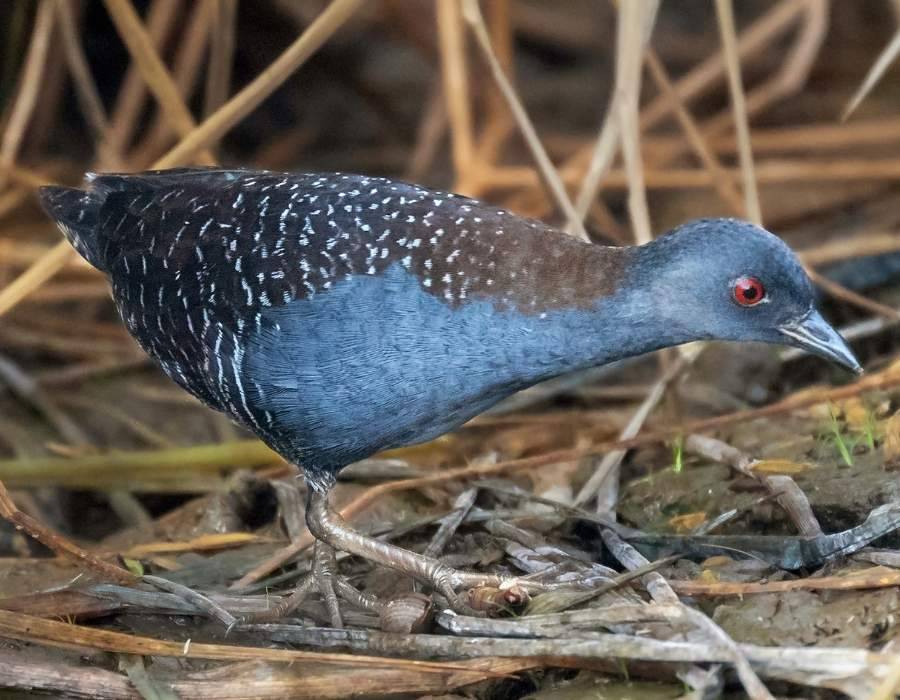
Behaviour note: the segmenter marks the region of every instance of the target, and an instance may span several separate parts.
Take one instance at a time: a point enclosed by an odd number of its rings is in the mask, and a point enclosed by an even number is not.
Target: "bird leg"
[[[408,575],[429,586],[437,593],[445,597],[453,609],[472,613],[471,609],[456,592],[459,588],[472,588],[480,586],[502,587],[514,583],[521,585],[527,590],[536,588],[535,583],[512,577],[465,572],[449,567],[437,559],[425,556],[364,535],[351,528],[341,516],[328,504],[328,491],[310,484],[308,491],[306,515],[307,524],[314,537],[337,550],[344,551]]]
[[[312,570],[289,596],[265,612],[245,616],[244,621],[261,622],[280,619],[290,614],[300,606],[312,592],[317,590],[323,598],[333,628],[343,628],[343,621],[339,604],[339,598],[360,609],[378,611],[382,605],[375,597],[359,591],[344,580],[338,573],[334,547],[318,539],[314,544],[313,553]]]

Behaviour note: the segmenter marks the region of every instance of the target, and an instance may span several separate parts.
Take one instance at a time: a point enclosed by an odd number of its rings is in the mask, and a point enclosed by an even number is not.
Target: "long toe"
[[[382,604],[376,597],[358,590],[338,572],[334,548],[318,540],[314,546],[312,568],[310,572],[288,596],[265,611],[245,615],[241,621],[245,623],[260,623],[273,622],[288,617],[307,601],[313,593],[317,593],[321,595],[330,624],[335,628],[343,629],[343,616],[341,612],[341,602],[348,604],[352,608],[367,612],[381,613]]]
[[[336,558],[334,549],[321,541],[317,541],[314,546],[312,575],[316,581],[316,585],[323,598],[332,626],[337,629],[343,629],[343,621],[338,600],[338,596],[335,589],[335,581],[338,575]]]

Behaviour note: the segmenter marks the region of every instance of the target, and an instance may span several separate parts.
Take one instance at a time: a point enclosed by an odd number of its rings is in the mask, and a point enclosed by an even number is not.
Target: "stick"
[[[16,529],[24,532],[58,555],[85,565],[104,578],[123,584],[134,584],[138,578],[124,569],[106,562],[68,540],[17,508],[10,496],[4,484],[0,481],[0,516],[12,524]]]
[[[513,87],[507,78],[491,46],[489,35],[476,0],[463,0],[463,15],[469,24],[488,63],[494,78],[538,166],[538,170],[557,204],[568,220],[574,222],[571,230],[574,235],[584,241],[590,241],[581,219],[578,216],[553,164],[542,145],[535,129]]]
[[[743,178],[746,212],[752,222],[762,226],[762,217],[753,161],[745,99],[733,12],[731,0],[716,0],[716,7],[726,64],[736,133],[738,142],[740,164]]]

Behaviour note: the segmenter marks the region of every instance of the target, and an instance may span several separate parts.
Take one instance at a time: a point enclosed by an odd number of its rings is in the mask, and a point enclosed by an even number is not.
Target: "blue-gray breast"
[[[777,236],[734,218],[693,221],[643,247],[607,247],[583,243],[540,223],[475,200],[386,179],[344,174],[291,174],[242,170],[192,168],[127,175],[90,175],[86,190],[43,187],[42,204],[82,256],[109,276],[116,305],[130,332],[170,377],[207,404],[230,415],[315,479],[329,480],[343,466],[382,449],[424,441],[452,429],[513,392],[561,373],[697,339],[747,340],[793,344],[857,370],[859,365],[840,337],[815,310],[811,284],[791,251]]]

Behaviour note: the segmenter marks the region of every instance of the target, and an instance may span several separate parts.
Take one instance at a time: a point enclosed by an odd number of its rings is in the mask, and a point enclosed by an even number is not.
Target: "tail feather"
[[[96,192],[57,186],[46,186],[41,188],[39,193],[41,204],[46,213],[54,220],[69,242],[91,265],[103,271],[105,266],[102,260],[97,238],[99,213],[104,198]]]

